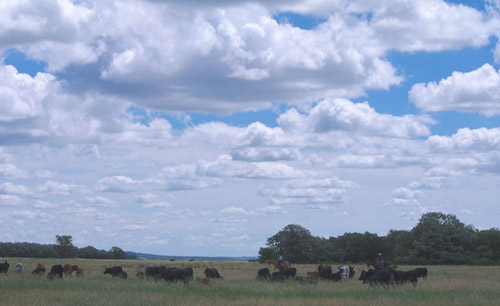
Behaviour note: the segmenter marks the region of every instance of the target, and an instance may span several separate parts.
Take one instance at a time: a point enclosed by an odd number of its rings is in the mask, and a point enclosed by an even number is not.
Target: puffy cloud
[[[350,181],[343,181],[337,178],[319,178],[317,179],[298,179],[286,181],[282,187],[276,188],[260,188],[259,193],[264,196],[269,197],[271,203],[278,205],[289,204],[304,204],[308,205],[317,204],[337,204],[346,202],[347,188],[355,188],[357,184]]]
[[[0,193],[10,194],[27,195],[31,194],[31,192],[25,186],[21,185],[16,185],[10,182],[6,182],[1,184],[0,185]]]
[[[27,74],[18,73],[17,69],[12,66],[6,65],[0,65],[0,79],[2,79],[2,83],[0,83],[0,121],[6,122],[38,116],[43,112],[43,106],[42,101],[47,96],[50,91],[50,87],[54,80],[52,75],[44,73],[38,73],[34,78]]]
[[[433,112],[451,110],[462,112],[478,112],[486,116],[491,116],[500,114],[500,73],[493,68],[490,64],[485,64],[476,70],[467,73],[459,72],[453,72],[451,76],[442,80],[438,83],[432,82],[425,84],[421,83],[413,85],[409,95],[411,101],[419,108],[425,111]]]
[[[125,176],[113,176],[109,177],[106,177],[99,180],[95,188],[97,191],[118,192],[129,192],[137,190],[141,187],[143,183],[141,182]]]
[[[426,126],[433,122],[429,117],[421,116],[406,115],[399,117],[387,114],[382,114],[378,113],[366,103],[354,103],[348,100],[340,99],[328,99],[320,102],[306,115],[299,115],[296,110],[290,111],[281,116],[278,120],[279,124],[288,130],[295,131],[302,129],[316,133],[327,133],[333,131],[341,131],[354,132],[369,135],[375,135],[389,137],[411,138],[430,135],[430,129]]]
[[[278,179],[295,178],[303,175],[302,171],[294,168],[285,163],[277,162],[254,162],[250,163],[237,161],[233,161],[230,156],[225,155],[220,157],[219,159],[214,162],[204,162],[199,164],[203,167],[203,172],[206,176],[219,177],[230,177],[253,178],[260,179],[265,178]]]
[[[22,202],[21,198],[15,195],[1,194],[0,195],[0,205],[5,206],[19,206]]]
[[[427,140],[427,142],[432,149],[438,151],[451,151],[455,150],[468,151],[477,151],[482,152],[500,150],[500,128],[491,128],[493,129],[481,128],[472,130],[468,128],[461,128],[457,132],[451,136],[442,136],[436,135],[430,136]]]
[[[131,231],[144,230],[151,229],[150,227],[146,225],[136,224],[131,224],[123,226],[122,226],[121,230],[133,230]]]
[[[97,206],[104,207],[117,207],[119,206],[115,201],[105,197],[99,196],[95,196],[91,197],[86,197],[85,199],[88,203],[93,204]]]
[[[85,194],[91,192],[85,186],[81,185],[63,183],[55,181],[48,181],[42,184],[37,187],[37,192],[44,194],[57,194],[61,195],[78,194]]]
[[[254,161],[288,161],[295,160],[299,159],[300,155],[299,150],[292,148],[242,148],[231,151],[231,156],[233,160]]]
[[[170,203],[166,202],[152,202],[150,203],[146,203],[142,205],[142,207],[147,208],[169,208],[173,206]]]

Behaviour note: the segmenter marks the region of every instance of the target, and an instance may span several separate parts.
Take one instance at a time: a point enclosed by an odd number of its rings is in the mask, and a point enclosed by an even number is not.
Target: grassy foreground
[[[320,282],[316,285],[289,281],[278,283],[265,282],[256,280],[257,270],[268,265],[238,261],[158,261],[136,260],[113,261],[101,260],[49,260],[8,258],[10,268],[7,275],[0,273],[0,305],[190,305],[374,305],[500,305],[500,267],[454,266],[428,266],[429,271],[428,280],[420,280],[416,288],[409,284],[392,289],[372,288],[358,281],[359,271],[356,272],[355,279],[340,283]],[[136,272],[145,270],[145,266],[162,265],[180,267],[190,267],[194,269],[194,276],[202,277],[205,267],[216,267],[224,279],[212,282],[212,286],[207,288],[192,282],[187,288],[180,283],[170,285],[163,281],[158,282],[136,279]],[[61,281],[48,281],[45,276],[35,276],[31,274],[38,262],[44,263],[49,270],[52,264],[77,264],[86,272],[83,278],[74,276],[65,278]],[[105,268],[114,265],[122,265],[129,275],[128,279],[114,279],[102,273]],[[305,276],[307,271],[315,271],[316,265],[291,265],[297,269],[297,275]],[[14,268],[16,262],[22,262],[25,268],[24,272],[20,274],[15,273]],[[400,266],[401,271],[415,268],[408,266]],[[356,268],[365,268],[360,265],[355,265]]]

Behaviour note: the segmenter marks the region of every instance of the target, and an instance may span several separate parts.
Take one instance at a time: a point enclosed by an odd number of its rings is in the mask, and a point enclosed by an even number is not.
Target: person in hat
[[[378,257],[376,261],[377,265],[377,269],[380,270],[382,268],[383,264],[382,253],[378,253]]]

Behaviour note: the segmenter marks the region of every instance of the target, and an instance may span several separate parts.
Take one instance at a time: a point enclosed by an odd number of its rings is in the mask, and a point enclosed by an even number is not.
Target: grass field
[[[296,281],[270,282],[256,280],[257,270],[268,265],[239,261],[159,261],[137,260],[110,261],[106,260],[49,260],[8,258],[10,268],[8,274],[0,274],[0,305],[179,305],[379,305],[500,305],[500,267],[456,266],[428,266],[429,271],[428,280],[419,280],[417,287],[408,284],[391,289],[373,288],[358,281],[359,270],[354,279],[342,283],[320,282],[316,284],[302,284]],[[195,276],[203,277],[203,271],[208,267],[215,267],[225,279],[213,281],[211,287],[207,288],[192,282],[186,288],[180,283],[170,285],[163,281],[154,282],[136,278],[136,272],[145,270],[146,266],[162,265],[193,268]],[[38,262],[44,263],[49,271],[52,264],[78,264],[86,272],[84,277],[66,277],[62,280],[48,281],[45,276],[35,276],[31,274]],[[128,279],[112,279],[110,275],[103,275],[104,268],[120,264],[129,275]],[[297,275],[305,276],[307,271],[315,271],[316,265],[291,265],[297,269]],[[25,268],[24,272],[20,274],[15,273],[14,267],[17,262],[22,262]],[[407,270],[415,267],[401,266],[397,269]],[[361,264],[355,268],[364,268]]]

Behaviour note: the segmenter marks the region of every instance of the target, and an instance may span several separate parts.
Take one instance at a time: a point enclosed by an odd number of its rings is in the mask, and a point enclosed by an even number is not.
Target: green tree
[[[480,252],[479,256],[493,263],[500,263],[500,230],[497,228],[492,228],[488,230],[482,230],[477,232],[478,242],[478,252]]]
[[[278,259],[278,253],[276,249],[272,248],[260,248],[259,253],[259,259],[258,257],[259,262],[264,263],[265,263],[270,260],[274,260]]]
[[[317,257],[316,254],[318,245],[317,244],[317,239],[311,235],[310,231],[299,225],[295,224],[290,224],[273,236],[267,239],[267,245],[275,250],[285,258],[283,259],[295,263],[313,263],[317,261]]]
[[[116,259],[127,259],[128,257],[126,253],[120,248],[115,246],[114,246],[110,249],[110,253],[111,253],[113,258]]]
[[[406,262],[410,259],[413,246],[414,239],[412,233],[407,230],[393,230],[391,229],[384,239],[384,257],[391,258],[393,259],[394,263],[402,263]]]
[[[78,250],[72,243],[72,236],[68,235],[56,235],[56,244],[54,247],[60,258],[72,258],[76,255]]]
[[[420,219],[419,222],[412,230],[412,234],[414,239],[412,255],[415,261],[420,261],[433,264],[460,264],[473,263],[476,259],[475,247],[477,246],[477,239],[473,226],[466,226],[453,215],[449,214],[448,215],[438,212],[425,213]]]

